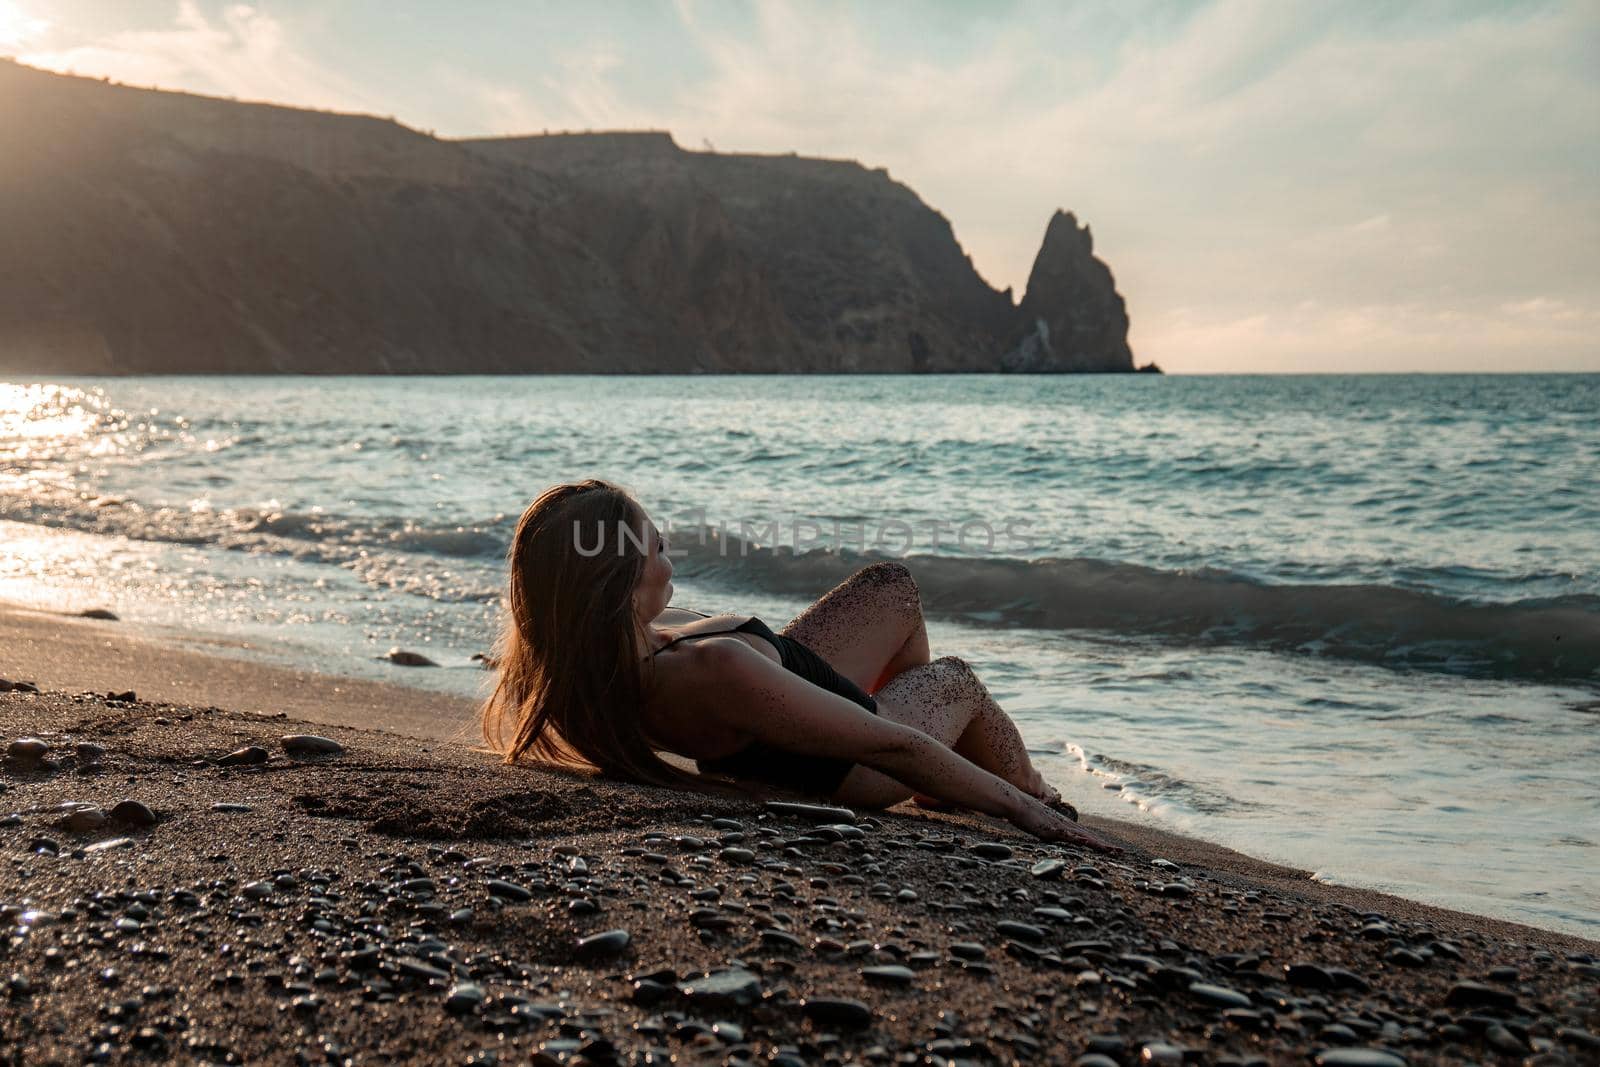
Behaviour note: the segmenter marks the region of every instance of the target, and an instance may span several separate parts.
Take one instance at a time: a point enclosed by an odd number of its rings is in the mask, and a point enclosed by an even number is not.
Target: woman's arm
[[[849,700],[809,683],[736,638],[709,638],[695,642],[679,680],[680,701],[696,708],[697,714],[723,727],[747,733],[768,744],[798,754],[847,759],[875,769],[926,795],[1004,819],[1040,838],[1108,850],[1115,848],[1060,814],[919,731],[874,715]]]

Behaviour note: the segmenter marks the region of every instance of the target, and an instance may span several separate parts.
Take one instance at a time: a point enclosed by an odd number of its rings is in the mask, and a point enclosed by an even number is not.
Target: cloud
[[[51,25],[49,21],[22,10],[13,0],[0,0],[0,49],[12,49],[27,45],[44,35]]]
[[[1168,308],[1153,314],[1144,329],[1149,351],[1182,352],[1184,370],[1191,372],[1328,372],[1375,373],[1450,370],[1475,372],[1578,371],[1595,369],[1593,339],[1600,328],[1600,310],[1573,307],[1561,301],[1537,299],[1499,306],[1450,306],[1432,302],[1399,300],[1373,304],[1329,305],[1313,300],[1241,316],[1193,307]]]
[[[612,79],[626,61],[618,49],[604,43],[557,52],[549,70],[530,80],[526,86],[486,78],[453,65],[435,64],[434,77],[466,101],[479,126],[471,132],[509,135],[556,131],[640,128],[649,109],[628,103]]]
[[[109,78],[129,84],[185,90],[324,109],[375,110],[371,98],[347,80],[309,58],[277,18],[249,4],[229,4],[217,17],[208,17],[193,0],[182,0],[176,7],[171,26],[162,29],[119,31],[97,40],[54,51],[37,51],[17,57],[28,65],[66,73]]]

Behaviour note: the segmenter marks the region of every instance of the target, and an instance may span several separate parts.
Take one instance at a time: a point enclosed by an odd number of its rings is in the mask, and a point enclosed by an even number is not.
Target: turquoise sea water
[[[394,676],[375,656],[395,644],[423,650],[447,666],[401,680],[470,692],[483,682],[469,658],[492,641],[506,540],[520,508],[549,483],[596,475],[629,485],[674,537],[678,603],[706,610],[753,610],[777,625],[868,558],[906,558],[921,583],[936,652],[964,654],[1020,722],[1044,769],[1083,809],[1147,820],[1343,881],[1597,937],[1600,933],[1600,375],[1518,376],[215,379],[81,379],[0,385],[0,597],[54,607],[111,606],[128,619],[287,642],[288,655],[340,673]]]

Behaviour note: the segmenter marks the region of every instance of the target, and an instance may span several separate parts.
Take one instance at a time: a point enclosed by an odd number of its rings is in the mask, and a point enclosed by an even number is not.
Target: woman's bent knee
[[[856,580],[866,583],[895,587],[916,595],[918,588],[909,566],[897,561],[880,561],[860,569],[854,576]]]

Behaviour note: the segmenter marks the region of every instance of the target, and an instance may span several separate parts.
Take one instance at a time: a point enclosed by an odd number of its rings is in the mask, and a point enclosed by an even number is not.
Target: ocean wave
[[[1203,569],[1178,571],[1086,558],[1012,559],[921,555],[907,557],[929,614],[991,625],[1148,635],[1192,643],[1245,644],[1383,664],[1479,676],[1548,681],[1600,681],[1600,597],[1584,594],[1494,603],[1474,602],[1419,590],[1376,584],[1271,584],[1226,571]],[[833,585],[872,559],[848,552],[808,552],[755,546],[711,528],[699,536],[680,534],[674,540],[684,572],[704,581],[806,598]]]
[[[1600,682],[1600,597],[1584,593],[1490,604],[1385,584],[1276,583],[1214,569],[1173,570],[1091,558],[1020,558],[917,555],[908,557],[928,614],[988,626],[1097,631],[1191,643],[1244,645],[1464,675],[1555,682]],[[359,521],[334,515],[289,510],[148,508],[115,497],[83,501],[68,492],[43,493],[37,485],[30,495],[0,493],[0,518],[136,539],[291,556],[299,561],[347,566],[374,582],[443,600],[492,598],[486,569],[506,551],[514,519],[505,515],[470,523],[426,525],[408,519],[378,518]],[[675,565],[688,577],[736,593],[744,589],[810,600],[877,557],[846,551],[796,552],[787,546],[767,547],[704,527],[673,531]],[[472,580],[405,580],[406,568],[428,571],[430,557],[472,562]]]
[[[510,520],[501,515],[479,523],[429,526],[410,520],[380,518],[360,521],[321,512],[262,508],[149,507],[117,496],[83,500],[68,491],[51,491],[36,485],[29,494],[0,493],[0,519],[102,536],[186,546],[204,546],[259,555],[287,557],[299,563],[343,566],[368,585],[407,593],[438,602],[493,602],[501,595],[499,569],[490,561],[504,554],[510,538]],[[451,568],[451,560],[462,561],[459,569]]]

